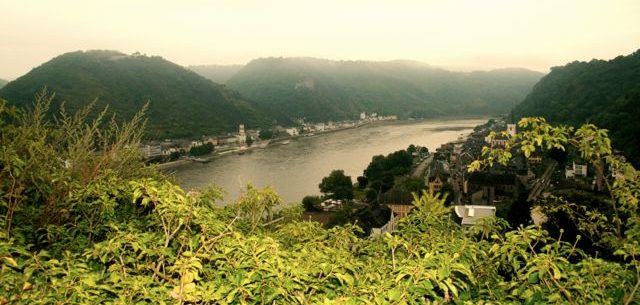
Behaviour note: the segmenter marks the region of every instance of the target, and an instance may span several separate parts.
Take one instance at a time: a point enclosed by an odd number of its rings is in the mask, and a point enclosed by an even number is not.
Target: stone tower
[[[516,135],[516,124],[507,124],[507,133],[512,137]]]
[[[240,124],[239,127],[238,137],[238,141],[240,144],[244,144],[246,141],[246,136],[244,126],[244,124]]]

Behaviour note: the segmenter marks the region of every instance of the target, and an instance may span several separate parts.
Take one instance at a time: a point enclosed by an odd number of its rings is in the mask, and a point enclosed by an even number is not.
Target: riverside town
[[[300,137],[319,135],[320,134],[350,128],[356,128],[370,122],[381,121],[398,120],[396,115],[380,116],[376,113],[368,114],[362,111],[358,121],[346,121],[319,123],[306,123],[303,118],[296,120],[298,126],[284,127],[277,125],[267,130],[255,129],[245,130],[244,124],[240,124],[237,133],[228,133],[217,136],[202,136],[199,140],[179,139],[167,139],[163,141],[152,141],[141,144],[141,150],[144,157],[150,162],[161,162],[166,167],[178,165],[188,161],[209,162],[214,155],[221,155],[231,153],[242,154],[251,149],[264,148],[271,143],[288,144],[290,140]]]

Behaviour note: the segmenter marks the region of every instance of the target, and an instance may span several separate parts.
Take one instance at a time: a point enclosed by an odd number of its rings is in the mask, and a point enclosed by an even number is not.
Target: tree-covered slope
[[[335,61],[311,58],[263,58],[252,61],[230,79],[226,84],[261,105],[295,118],[305,117],[310,120],[321,120],[354,118],[362,111],[379,113],[385,115],[395,114],[401,117],[426,117],[457,114],[490,114],[507,112],[514,103],[523,99],[532,86],[543,74],[521,69],[507,69],[472,73],[452,72],[431,67],[422,63],[407,61],[376,62],[354,61]]]
[[[188,70],[189,69],[197,73],[202,76],[211,80],[217,83],[225,83],[239,71],[243,68],[243,65],[195,65],[193,66],[188,66]]]
[[[0,88],[4,87],[8,82],[9,81],[3,80],[5,79],[0,79]]]
[[[521,116],[542,116],[553,122],[557,122],[574,125],[589,122],[610,130],[611,137],[618,146],[635,165],[640,164],[640,140],[637,136],[640,132],[640,124],[637,119],[640,115],[640,50],[626,56],[620,56],[611,60],[593,60],[589,62],[573,62],[561,67],[552,68],[551,72],[541,80],[523,102],[516,109],[516,115]]]
[[[149,101],[147,137],[154,138],[171,138],[196,136],[237,129],[238,123],[245,123],[249,128],[270,122],[256,106],[246,100],[238,93],[204,78],[178,65],[156,56],[150,57],[136,54],[128,55],[115,51],[79,51],[61,55],[38,67],[12,82],[0,90],[0,97],[18,105],[29,105],[33,99],[34,93],[46,86],[48,91],[56,93],[53,108],[63,101],[67,109],[72,111],[78,109],[97,98],[97,109],[101,109],[106,105],[121,118],[129,118]]]

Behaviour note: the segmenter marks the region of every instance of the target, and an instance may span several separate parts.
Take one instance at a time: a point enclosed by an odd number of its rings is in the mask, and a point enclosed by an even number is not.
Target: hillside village
[[[477,127],[467,138],[445,144],[437,149],[424,175],[428,191],[434,193],[442,191],[445,186],[449,185],[453,191],[453,205],[462,225],[472,225],[482,218],[495,215],[505,218],[518,213],[530,214],[530,218],[525,220],[525,224],[532,223],[541,224],[546,218],[537,207],[531,205],[540,197],[544,198],[558,191],[570,190],[595,194],[602,190],[602,175],[616,175],[612,172],[598,174],[591,165],[586,163],[572,148],[566,152],[558,150],[545,153],[537,152],[526,158],[522,152],[515,154],[506,166],[498,164],[473,173],[468,173],[467,168],[471,162],[480,158],[483,146],[503,149],[509,138],[515,136],[518,131],[516,125],[502,120],[491,120],[487,123]]]

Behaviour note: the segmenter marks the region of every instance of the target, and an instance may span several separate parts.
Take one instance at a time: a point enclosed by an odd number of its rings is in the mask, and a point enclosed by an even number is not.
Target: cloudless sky
[[[81,0],[0,0],[0,78],[13,79],[60,54],[77,50],[108,49],[157,55],[182,65],[207,64],[243,64],[257,57],[278,56],[304,56],[351,60],[382,60],[409,59],[460,70],[508,67],[523,67],[541,71],[575,60],[608,59],[640,49],[640,0],[534,0],[470,0],[466,1],[446,0],[280,0],[208,0],[117,0],[103,1]]]

